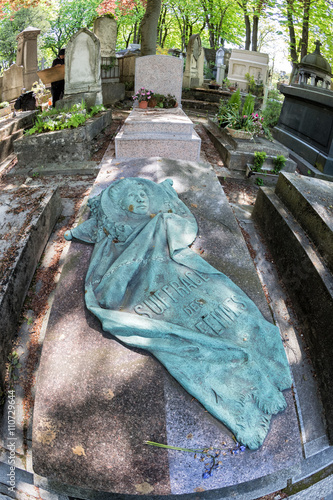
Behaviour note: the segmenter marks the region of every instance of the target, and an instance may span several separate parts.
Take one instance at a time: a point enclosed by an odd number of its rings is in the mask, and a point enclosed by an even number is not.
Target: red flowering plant
[[[146,88],[142,87],[132,96],[134,102],[135,101],[137,100],[138,102],[145,101],[149,101],[152,97],[154,93],[153,91],[145,89]]]

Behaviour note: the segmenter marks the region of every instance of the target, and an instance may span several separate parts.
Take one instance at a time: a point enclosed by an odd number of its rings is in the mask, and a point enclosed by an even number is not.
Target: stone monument
[[[70,106],[75,103],[81,103],[83,99],[89,107],[103,103],[101,77],[101,67],[100,42],[96,35],[86,28],[82,28],[71,38],[66,47],[65,64],[65,95],[63,100],[59,101],[59,106],[67,105]]]
[[[216,58],[215,63],[217,69],[216,81],[221,87],[225,76],[226,65],[224,63],[224,56],[225,52],[223,47],[221,47],[217,50],[216,54]]]
[[[192,88],[201,87],[203,83],[204,77],[203,69],[204,67],[204,52],[202,47],[200,35],[199,34],[195,34],[190,37],[189,42],[187,48],[185,69],[183,79],[183,88]]]
[[[320,53],[320,43],[316,41],[316,48],[314,52],[304,57],[299,66],[299,78],[301,83],[289,85],[280,85],[280,91],[285,97],[278,123],[273,132],[276,139],[293,151],[293,156],[302,172],[307,176],[310,170],[312,176],[329,180],[333,180],[333,132],[332,128],[333,110],[333,92],[328,89],[331,79],[331,67],[328,62]]]
[[[267,434],[271,417],[287,407],[281,391],[292,387],[288,362],[282,345],[278,328],[266,321],[254,303],[228,278],[214,268],[188,247],[194,242],[198,229],[196,220],[185,204],[181,202],[172,186],[172,180],[168,179],[160,184],[141,178],[128,178],[117,181],[89,201],[91,218],[64,234],[67,240],[74,238],[96,245],[86,277],[85,288],[85,302],[87,307],[102,323],[103,329],[131,347],[143,348],[154,354],[185,389],[204,405],[209,412],[231,429],[237,440],[251,449],[256,449],[261,446]]]
[[[257,81],[260,80],[265,86],[268,78],[268,70],[269,58],[268,54],[252,51],[236,49],[232,49],[231,56],[229,62],[228,78],[232,84],[233,83],[237,82],[239,89],[247,92],[248,83],[245,77],[247,73]]]
[[[105,15],[96,19],[94,23],[94,33],[99,39],[101,46],[101,77],[102,81],[103,103],[106,104],[111,104],[124,98],[125,94],[125,85],[120,82],[118,60],[115,51],[117,35],[117,23],[115,19]]]
[[[26,90],[30,90],[34,82],[39,81],[39,78],[37,74],[38,69],[37,52],[37,38],[40,33],[40,29],[29,26],[18,35],[16,39],[18,43],[17,54],[16,62],[17,66],[23,66],[23,86]]]
[[[199,161],[201,140],[194,129],[192,121],[187,117],[181,108],[182,78],[183,61],[175,57],[162,55],[153,55],[136,58],[135,91],[143,87],[157,93],[166,95],[170,94],[175,96],[178,106],[170,109],[152,108],[141,110],[136,107],[132,111],[115,139],[116,158],[144,158],[156,156],[193,161]]]

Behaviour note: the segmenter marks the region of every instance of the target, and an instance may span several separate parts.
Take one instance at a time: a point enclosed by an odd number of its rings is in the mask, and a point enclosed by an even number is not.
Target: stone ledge
[[[333,315],[333,278],[318,251],[314,248],[304,231],[271,188],[260,188],[254,208],[253,216],[263,230],[270,250],[279,269],[296,311],[300,314],[309,346],[312,353],[311,358],[315,366],[325,411],[328,434],[331,444],[333,440],[333,397],[331,388],[333,379],[333,365],[330,358],[327,354],[333,351],[333,342],[331,332],[331,319]]]
[[[5,364],[11,348],[11,342],[14,337],[21,309],[32,278],[41,255],[55,223],[61,212],[61,200],[57,189],[41,188],[31,188],[24,186],[25,192],[29,199],[30,207],[21,210],[20,205],[24,201],[17,188],[0,193],[0,211],[3,223],[1,229],[2,237],[0,241],[0,246],[2,269],[0,297],[0,329],[2,333],[1,340],[1,354],[0,363],[1,385],[3,384],[5,372]],[[8,207],[15,212],[8,213]]]
[[[298,221],[314,242],[317,248],[326,261],[332,273],[333,271],[333,188],[332,183],[326,181],[298,175],[286,174],[279,175],[279,178],[275,192],[281,200],[293,214]]]

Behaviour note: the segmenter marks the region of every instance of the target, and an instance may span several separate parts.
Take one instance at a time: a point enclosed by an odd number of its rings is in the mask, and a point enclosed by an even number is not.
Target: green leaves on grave
[[[69,128],[76,128],[84,124],[87,120],[105,109],[102,105],[93,106],[88,113],[84,103],[80,104],[75,104],[68,110],[51,109],[42,113],[36,117],[34,126],[25,132],[25,135],[30,135],[53,131],[61,130]]]

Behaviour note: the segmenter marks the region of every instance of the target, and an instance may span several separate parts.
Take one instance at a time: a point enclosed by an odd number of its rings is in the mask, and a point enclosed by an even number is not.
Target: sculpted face
[[[122,208],[131,212],[135,214],[144,215],[148,213],[149,207],[149,199],[146,193],[141,186],[134,186],[128,189],[123,198],[121,204]]]

